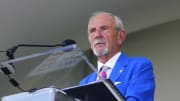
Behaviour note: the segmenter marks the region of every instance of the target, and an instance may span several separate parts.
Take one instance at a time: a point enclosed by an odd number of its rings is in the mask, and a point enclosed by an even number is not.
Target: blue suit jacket
[[[153,68],[152,64],[148,59],[141,57],[127,57],[123,52],[118,59],[116,64],[112,71],[109,78],[114,84],[121,93],[126,99],[128,101],[152,101],[154,100],[155,84],[155,78],[153,72]],[[96,73],[92,73],[81,81],[80,84],[81,85],[88,84],[88,83],[96,81],[96,77],[97,77]]]

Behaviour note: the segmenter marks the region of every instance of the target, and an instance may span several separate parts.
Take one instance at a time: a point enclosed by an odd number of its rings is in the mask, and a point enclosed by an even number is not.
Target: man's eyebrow
[[[99,27],[102,29],[108,29],[108,26],[104,25]]]
[[[95,27],[91,27],[93,28],[89,28],[88,31],[90,33],[94,32],[96,29]]]

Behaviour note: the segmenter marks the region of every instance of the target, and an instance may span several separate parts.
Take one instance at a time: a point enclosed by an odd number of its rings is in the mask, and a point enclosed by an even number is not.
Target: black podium
[[[113,84],[111,81],[112,80],[107,79],[107,80],[95,82],[85,85],[81,86],[76,86],[63,89],[63,91],[75,98],[81,99],[83,101],[125,101],[125,99],[122,95]]]

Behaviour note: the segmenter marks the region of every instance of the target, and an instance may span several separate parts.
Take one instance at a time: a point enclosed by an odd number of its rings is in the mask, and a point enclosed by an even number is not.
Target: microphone
[[[62,50],[62,51],[67,52],[72,50],[76,48],[77,46],[76,47],[76,42],[74,40],[70,39],[67,39],[63,41],[61,45],[62,47],[63,45]]]
[[[75,44],[77,43],[73,40],[71,39],[67,39],[63,41],[61,45],[64,46]]]

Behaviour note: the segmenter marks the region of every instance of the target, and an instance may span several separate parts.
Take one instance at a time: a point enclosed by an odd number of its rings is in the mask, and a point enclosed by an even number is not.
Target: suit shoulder
[[[153,69],[153,65],[151,61],[151,60],[146,57],[138,56],[132,56],[134,57],[129,57],[128,60],[129,67],[132,67],[133,70],[140,70],[138,69],[142,70]]]
[[[132,62],[143,63],[145,63],[150,64],[148,63],[152,64],[151,60],[149,58],[141,56],[131,56],[133,57],[128,57],[128,60]]]

